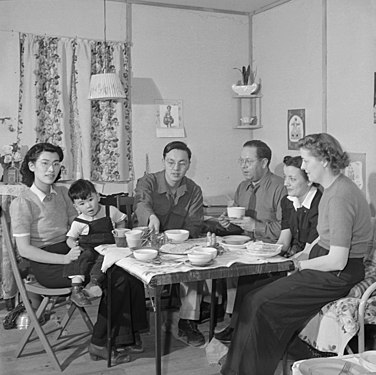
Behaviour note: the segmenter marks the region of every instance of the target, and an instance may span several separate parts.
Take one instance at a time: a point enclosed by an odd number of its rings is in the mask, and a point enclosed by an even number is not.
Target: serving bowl
[[[192,265],[197,265],[199,266],[207,264],[213,260],[212,255],[211,253],[197,252],[193,252],[195,251],[192,252],[188,254],[188,258]]]
[[[133,254],[136,259],[142,261],[148,261],[152,260],[157,257],[158,253],[158,251],[154,249],[150,248],[140,248],[142,249],[137,249],[133,251]]]
[[[245,207],[227,207],[227,214],[229,218],[235,218],[240,219],[244,217],[245,215]]]
[[[255,83],[251,84],[253,85],[232,85],[232,90],[238,95],[242,96],[246,95],[250,95],[254,93],[258,90],[259,85]]]
[[[170,241],[173,243],[180,243],[186,241],[189,237],[189,232],[188,230],[180,229],[170,229],[172,230],[167,230],[164,232],[168,239]]]

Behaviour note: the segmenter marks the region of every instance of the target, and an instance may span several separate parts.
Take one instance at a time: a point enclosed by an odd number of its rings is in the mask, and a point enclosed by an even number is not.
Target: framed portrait
[[[298,141],[305,136],[305,109],[293,109],[289,110],[288,109],[287,128],[288,146],[288,150],[298,150]]]
[[[365,184],[366,178],[366,153],[354,153],[348,152],[349,158],[350,158],[350,162],[349,166],[345,168],[344,173],[349,178],[358,186],[360,190],[362,190],[365,195],[366,193],[366,188]]]
[[[182,100],[155,100],[156,110],[156,127],[157,137],[185,137],[185,130],[183,126],[182,104]]]

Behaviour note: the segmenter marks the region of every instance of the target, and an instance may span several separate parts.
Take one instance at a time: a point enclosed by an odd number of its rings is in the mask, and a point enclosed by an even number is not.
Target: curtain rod
[[[76,36],[69,35],[71,36],[65,35],[49,35],[45,33],[41,34],[33,32],[28,32],[16,30],[10,29],[12,30],[0,29],[0,32],[18,33],[25,34],[30,34],[35,36],[44,37],[60,38],[75,39],[80,39],[97,42],[104,42],[104,40],[102,39],[98,39],[86,37],[79,36],[75,35]],[[112,43],[110,42],[119,43],[127,43],[130,47],[133,44],[128,41],[120,40],[107,40],[107,42]]]
[[[128,3],[138,5],[143,5],[159,7],[179,9],[185,10],[198,11],[229,14],[235,15],[248,16],[250,12],[238,11],[213,8],[209,8],[193,6],[173,4],[166,3],[160,2],[153,2],[145,0],[108,0],[115,2]]]

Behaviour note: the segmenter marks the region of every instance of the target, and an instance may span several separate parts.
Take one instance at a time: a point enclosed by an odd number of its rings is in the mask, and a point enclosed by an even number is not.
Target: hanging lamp
[[[119,76],[115,73],[111,73],[107,72],[107,50],[106,46],[107,42],[106,37],[106,0],[104,0],[104,48],[105,52],[104,67],[104,72],[102,73],[94,74],[91,76],[89,93],[88,100],[120,100],[126,98],[125,92]]]

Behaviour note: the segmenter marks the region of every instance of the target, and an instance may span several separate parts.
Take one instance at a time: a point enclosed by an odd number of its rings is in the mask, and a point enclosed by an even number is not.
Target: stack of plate
[[[272,257],[277,255],[281,252],[282,248],[282,244],[273,244],[265,243],[261,241],[256,242],[248,243],[246,247],[247,249],[246,253],[253,256],[261,257],[265,258]]]

